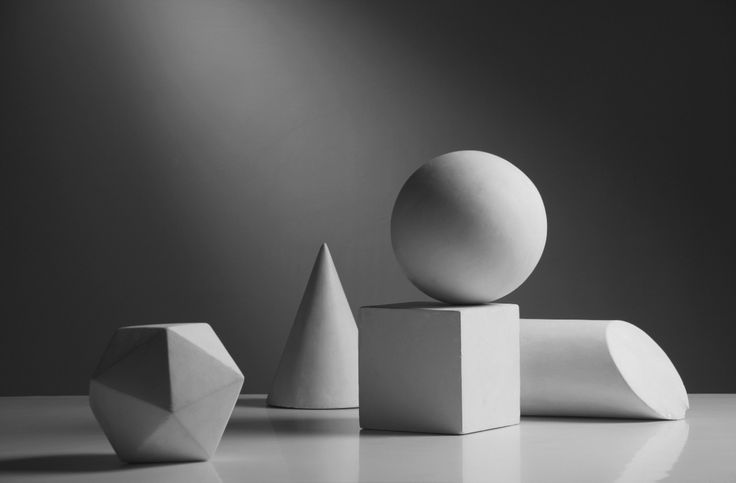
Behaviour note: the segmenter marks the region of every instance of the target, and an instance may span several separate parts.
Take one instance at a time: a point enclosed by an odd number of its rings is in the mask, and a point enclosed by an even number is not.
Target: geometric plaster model
[[[524,282],[538,263],[545,245],[547,230],[546,212],[540,194],[532,182],[522,171],[500,157],[480,151],[457,151],[434,158],[415,171],[403,186],[396,200],[391,217],[391,239],[396,258],[411,282],[427,295],[450,304],[478,304],[491,302],[510,293]]]
[[[453,434],[465,434],[519,423],[519,307],[511,304],[496,304],[469,306],[447,306],[430,302],[366,307],[361,308],[360,335],[360,427],[367,429]]]
[[[90,383],[89,396],[91,409],[118,456],[126,462],[163,462],[208,460],[215,452],[243,385],[243,375],[210,326],[205,323],[147,325],[123,327],[117,330],[103,355]]]
[[[353,316],[327,245],[323,244],[320,249],[280,360],[267,402],[271,406],[308,409],[349,408],[358,407],[358,329]]]
[[[522,319],[520,323],[521,367],[521,415],[638,418],[671,420],[684,418],[689,405],[687,393],[678,372],[663,350],[644,331],[624,321],[555,320]]]

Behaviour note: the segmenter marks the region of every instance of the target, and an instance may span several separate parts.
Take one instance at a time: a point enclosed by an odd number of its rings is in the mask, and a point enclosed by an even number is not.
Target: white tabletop
[[[691,395],[691,409],[686,420],[667,422],[620,420],[525,418],[516,426],[461,436],[424,435],[359,430],[357,410],[295,410],[267,408],[263,395],[242,395],[216,454],[210,462],[167,465],[127,465],[118,461],[89,410],[86,397],[40,397],[0,398],[0,481],[84,481],[236,482],[352,482],[461,482],[491,481],[508,482],[575,482],[644,481],[736,482],[736,395]]]

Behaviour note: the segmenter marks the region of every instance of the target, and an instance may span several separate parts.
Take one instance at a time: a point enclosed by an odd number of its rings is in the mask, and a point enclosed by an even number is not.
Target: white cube
[[[362,307],[359,328],[359,381],[360,423],[362,428],[371,429],[453,434],[463,434],[518,424],[520,416],[519,310],[516,304],[495,304],[468,306],[451,306],[429,303],[405,303],[379,306]]]

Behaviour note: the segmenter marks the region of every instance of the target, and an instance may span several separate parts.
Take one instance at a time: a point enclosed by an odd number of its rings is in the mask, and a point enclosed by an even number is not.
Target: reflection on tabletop
[[[228,428],[228,436],[243,437],[240,446],[228,437],[226,445],[242,448],[248,435],[259,434],[248,449],[261,455],[256,473],[282,480],[323,481],[551,481],[654,481],[666,477],[685,446],[689,432],[687,421],[651,421],[556,418],[524,418],[521,425],[459,436],[421,434],[360,430],[357,421],[357,410],[307,411],[268,408],[256,399],[242,399]],[[228,465],[217,465],[223,477],[229,476]]]
[[[670,477],[674,481],[697,481],[706,476],[708,481],[736,481],[736,395],[694,395],[691,400],[693,408],[685,421],[658,421],[569,418],[523,418],[520,425],[461,436],[369,431],[358,428],[358,410],[292,410],[266,407],[264,396],[241,396],[216,455],[210,462],[167,465],[128,465],[120,462],[92,417],[85,397],[0,398],[0,479],[4,481],[66,481],[73,482],[136,481],[217,482],[240,481],[372,482],[405,481],[533,481],[656,481]]]

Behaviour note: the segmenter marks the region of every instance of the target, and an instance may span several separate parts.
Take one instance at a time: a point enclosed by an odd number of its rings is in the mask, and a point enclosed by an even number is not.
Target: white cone
[[[323,243],[319,252],[278,367],[268,399],[268,405],[291,408],[317,409],[358,407],[358,330],[327,245]]]

